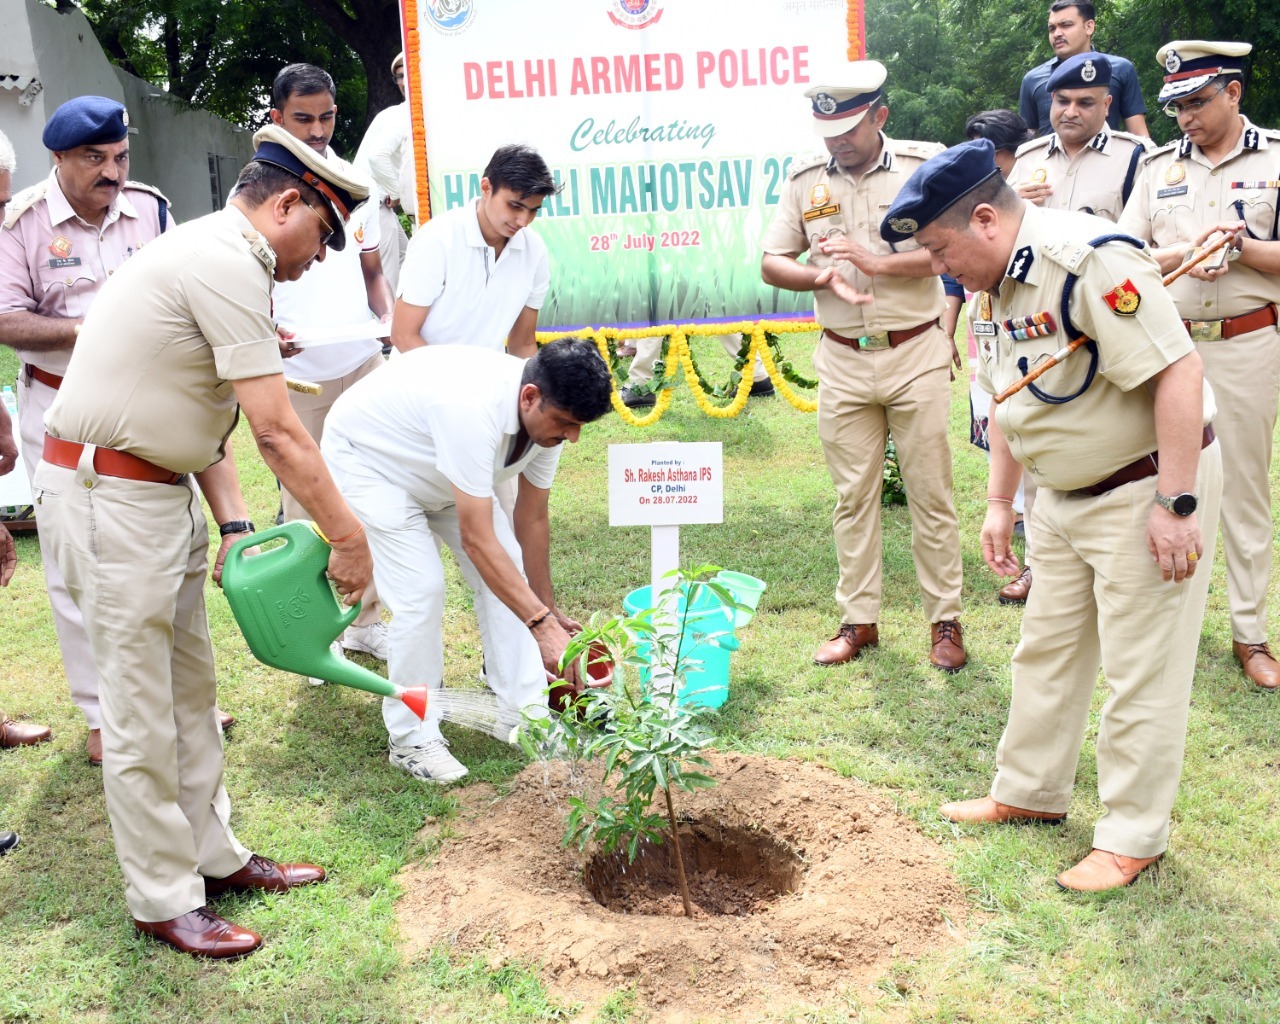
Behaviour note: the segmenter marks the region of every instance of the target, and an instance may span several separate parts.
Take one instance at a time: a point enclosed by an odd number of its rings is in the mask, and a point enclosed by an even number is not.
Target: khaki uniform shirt
[[[55,437],[127,451],[177,473],[202,471],[223,457],[225,439],[234,427],[238,412],[232,381],[284,372],[271,313],[272,271],[276,257],[238,208],[231,206],[166,234],[122,267],[103,288],[86,319],[63,384],[46,418],[46,430]]]
[[[883,275],[870,278],[847,262],[833,260],[816,248],[821,241],[846,236],[879,255],[919,249],[914,239],[893,245],[880,239],[879,226],[904,182],[917,167],[944,148],[940,144],[892,140],[881,134],[882,152],[876,164],[856,179],[841,171],[833,160],[799,161],[791,171],[773,220],[763,238],[764,253],[796,257],[808,251],[810,267],[824,268],[836,264],[853,289],[873,296],[875,301],[861,307],[847,304],[825,289],[814,293],[815,316],[822,325],[846,337],[911,328],[940,316],[945,304],[941,281],[938,277],[908,278]]]
[[[1243,130],[1234,150],[1215,168],[1187,136],[1155,151],[1142,162],[1132,194],[1119,222],[1120,229],[1159,248],[1193,241],[1210,224],[1243,219],[1251,237],[1269,242],[1277,239],[1278,190],[1274,188],[1233,189],[1233,182],[1274,181],[1280,177],[1280,132],[1257,128],[1242,116]],[[1189,320],[1216,320],[1240,315],[1280,301],[1280,278],[1236,262],[1213,283],[1184,275],[1168,287],[1182,317]]]
[[[1030,141],[1017,149],[1015,164],[1009,176],[1009,184],[1016,190],[1022,185],[1048,183],[1053,189],[1040,208],[1092,213],[1112,222],[1117,221],[1131,190],[1139,159],[1149,146],[1145,139],[1127,132],[1115,131],[1104,125],[1103,129],[1073,157],[1068,156],[1056,133]]]
[[[56,168],[46,180],[16,196],[9,208],[5,230],[0,233],[0,314],[23,311],[51,317],[83,318],[104,283],[130,257],[161,234],[159,206],[164,197],[150,187],[129,181],[118,193],[99,228],[79,218],[59,186]],[[18,349],[21,361],[60,376],[65,373],[72,349],[36,352]]]
[[[1162,286],[1158,265],[1148,253],[1120,241],[1091,249],[1088,241],[1111,232],[1109,223],[1084,214],[1042,210],[1028,204],[1006,275],[994,291],[978,294],[970,306],[978,352],[977,379],[984,389],[996,395],[1060,349],[1070,340],[1061,318],[1061,301],[1067,274],[1079,275],[1068,306],[1075,337],[1080,332],[1097,341],[1099,358],[1096,378],[1080,397],[1064,404],[1045,403],[1027,387],[995,408],[998,423],[1016,460],[1028,468],[1039,485],[1067,491],[1094,484],[1157,448],[1153,397],[1144,383],[1194,348]],[[1091,360],[1088,348],[1081,348],[1034,383],[1052,397],[1073,394],[1085,381]],[[1016,340],[1017,318],[1032,318],[1047,312],[1054,328],[1047,336]],[[1214,410],[1211,390],[1205,383],[1202,423],[1210,422]]]

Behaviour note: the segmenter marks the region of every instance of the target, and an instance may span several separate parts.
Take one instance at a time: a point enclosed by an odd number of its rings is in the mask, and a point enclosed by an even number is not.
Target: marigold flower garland
[[[733,418],[742,412],[750,395],[752,377],[746,370],[758,355],[778,393],[799,412],[810,413],[817,411],[817,402],[804,398],[793,389],[792,384],[804,389],[816,388],[817,382],[807,380],[791,370],[790,363],[783,360],[781,370],[772,353],[781,354],[777,334],[807,333],[822,329],[812,321],[768,321],[768,332],[763,322],[745,321],[726,324],[665,325],[642,328],[603,327],[561,332],[537,332],[539,345],[566,338],[590,336],[611,370],[614,381],[611,403],[623,422],[635,427],[646,427],[658,422],[670,406],[678,370],[682,367],[685,380],[699,408],[712,418]],[[644,415],[637,415],[622,402],[618,385],[626,383],[627,369],[617,354],[617,342],[663,336],[663,348],[655,367],[655,375],[646,392],[656,394],[656,405]],[[740,377],[719,389],[709,384],[699,370],[689,343],[689,336],[711,336],[738,333],[751,339],[739,352],[734,371]],[[732,391],[732,398],[722,406],[714,400],[724,398]]]

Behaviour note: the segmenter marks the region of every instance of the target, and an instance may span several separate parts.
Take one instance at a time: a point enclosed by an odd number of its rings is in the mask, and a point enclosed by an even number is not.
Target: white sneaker
[[[389,745],[389,760],[392,765],[399,767],[423,781],[442,784],[458,780],[468,775],[468,769],[448,752],[448,740],[439,737],[419,746],[400,746],[393,743]]]
[[[365,626],[350,626],[345,632],[341,642],[342,646],[345,650],[362,652],[384,662],[388,660],[390,648],[388,623],[381,621],[377,621]]]
[[[339,640],[334,640],[330,646],[330,652],[339,659],[345,660],[342,645]],[[317,677],[308,677],[309,684],[313,686],[321,686],[326,684],[327,680]]]

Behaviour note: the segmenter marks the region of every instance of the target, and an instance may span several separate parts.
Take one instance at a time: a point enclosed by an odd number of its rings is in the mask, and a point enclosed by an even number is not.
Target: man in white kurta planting
[[[485,652],[488,684],[507,708],[545,706],[546,671],[555,671],[577,623],[557,609],[550,574],[548,501],[562,441],[576,442],[582,425],[602,417],[610,407],[611,376],[596,348],[588,342],[566,341],[550,344],[526,361],[495,351],[458,346],[430,346],[406,353],[389,371],[363,379],[336,402],[327,421],[321,449],[343,493],[367,529],[379,595],[393,612],[388,678],[396,685],[441,687],[444,673],[443,622],[445,580],[437,540],[450,546],[475,597],[474,605]],[[385,700],[382,711],[389,734],[391,762],[425,781],[445,783],[464,777],[468,770],[450,754],[434,714],[421,722],[399,701]],[[494,500],[496,485],[518,478],[518,494],[511,523]],[[574,667],[565,676],[580,689]]]

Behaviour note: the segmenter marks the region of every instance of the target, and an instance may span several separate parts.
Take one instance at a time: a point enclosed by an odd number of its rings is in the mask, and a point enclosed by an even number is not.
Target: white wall
[[[78,11],[63,16],[36,0],[0,0],[0,85],[11,84],[34,75],[42,86],[28,106],[21,102],[19,88],[0,88],[0,129],[14,143],[19,165],[14,180],[15,192],[46,177],[53,161],[40,140],[46,120],[61,103],[80,95],[94,94],[111,97],[125,104],[130,116],[131,178],[154,185],[169,197],[176,219],[189,220],[214,210],[209,169],[209,153],[223,157],[223,169],[241,166],[252,154],[251,134],[169,95],[160,89],[113,66],[98,43],[86,18]]]

